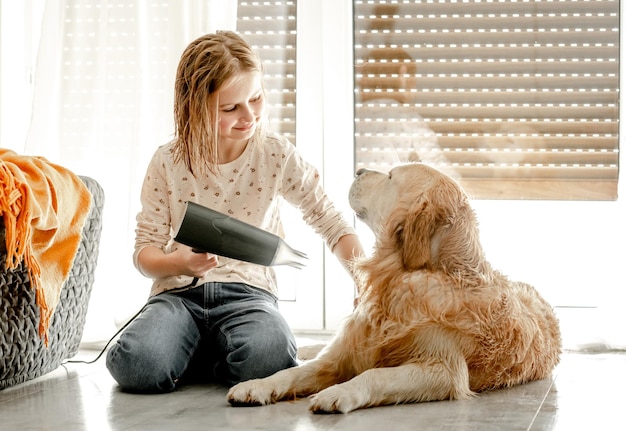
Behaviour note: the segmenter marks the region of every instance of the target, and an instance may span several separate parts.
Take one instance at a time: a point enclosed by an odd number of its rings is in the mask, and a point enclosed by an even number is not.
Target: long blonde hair
[[[208,171],[216,175],[219,171],[218,146],[218,106],[217,93],[223,85],[235,76],[244,72],[263,72],[261,60],[244,39],[233,31],[219,31],[213,34],[207,34],[198,38],[189,44],[181,56],[176,74],[174,104],[175,132],[174,157],[176,162],[183,162],[193,175],[197,173],[204,174]],[[260,123],[251,141],[258,141],[259,136],[264,132],[264,127]]]

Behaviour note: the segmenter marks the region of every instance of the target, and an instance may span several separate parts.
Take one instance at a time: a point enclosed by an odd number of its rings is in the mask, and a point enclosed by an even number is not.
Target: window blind
[[[354,0],[355,103],[355,147],[357,167],[386,169],[398,161],[418,159],[436,166],[456,177],[473,197],[493,199],[553,199],[616,200],[618,170],[619,0]]]
[[[296,1],[283,1],[262,2],[254,1],[239,1],[237,12],[237,30],[259,55],[263,62],[265,74],[266,100],[269,118],[272,129],[288,138],[292,143],[296,144],[295,124],[296,86],[295,76],[296,64]]]

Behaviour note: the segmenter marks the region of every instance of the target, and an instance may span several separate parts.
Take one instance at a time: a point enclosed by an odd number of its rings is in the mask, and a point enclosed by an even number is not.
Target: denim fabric
[[[266,377],[280,370],[296,365],[296,340],[278,309],[276,298],[268,292],[241,283],[216,283],[212,282],[178,293],[165,293],[152,297],[138,316],[126,329],[107,354],[107,368],[123,390],[131,392],[167,392],[175,389],[178,383],[208,378],[230,385],[253,378]]]

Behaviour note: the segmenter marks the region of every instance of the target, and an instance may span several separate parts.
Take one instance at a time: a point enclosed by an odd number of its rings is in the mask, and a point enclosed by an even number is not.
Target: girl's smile
[[[219,132],[220,146],[227,145],[233,145],[237,146],[246,143],[248,139],[252,137],[263,115],[265,104],[261,73],[255,72],[246,72],[239,75],[226,84],[218,91],[219,109]]]

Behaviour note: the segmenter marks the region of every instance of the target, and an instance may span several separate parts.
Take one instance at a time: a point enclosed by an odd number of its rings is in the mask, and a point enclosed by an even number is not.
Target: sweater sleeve
[[[336,244],[343,235],[355,233],[354,229],[335,206],[323,188],[319,173],[316,168],[304,160],[295,148],[288,153],[285,162],[283,182],[283,196],[288,202],[296,207],[302,212],[304,221],[316,231],[324,240],[329,248],[333,250]]]
[[[141,204],[141,210],[136,217],[137,223],[136,227],[135,248],[133,255],[133,262],[136,268],[141,271],[137,261],[137,257],[140,251],[147,246],[154,246],[165,251],[171,240],[171,217],[170,200],[168,196],[168,184],[166,173],[163,148],[160,148],[153,156],[148,166],[140,194]]]

